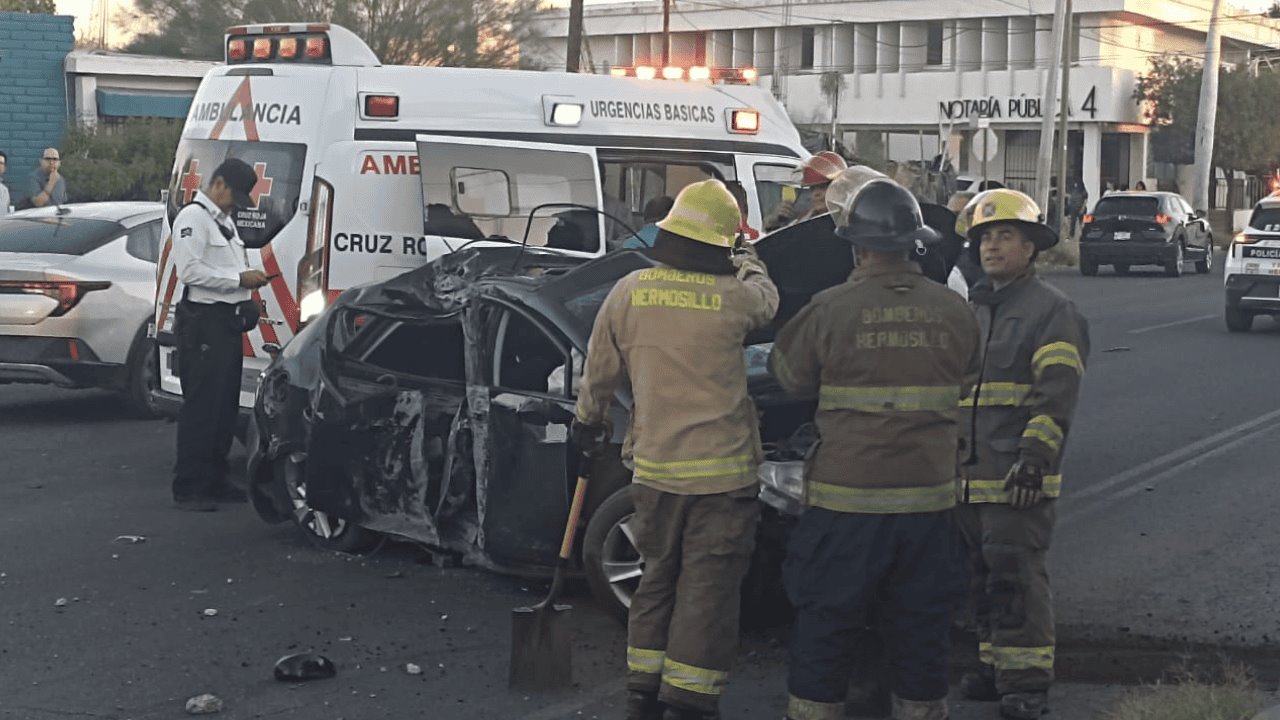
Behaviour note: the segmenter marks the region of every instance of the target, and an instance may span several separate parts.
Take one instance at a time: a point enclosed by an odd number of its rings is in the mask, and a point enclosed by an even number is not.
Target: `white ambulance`
[[[259,372],[278,349],[344,289],[389,278],[469,243],[527,243],[589,258],[645,233],[644,206],[659,197],[672,197],[688,183],[715,176],[742,185],[749,227],[759,229],[806,153],[784,109],[768,94],[748,84],[752,70],[616,68],[611,76],[501,70],[382,66],[370,48],[349,30],[328,24],[234,26],[225,37],[226,64],[210,71],[197,90],[177,151],[168,198],[168,221],[210,180],[209,175],[228,156],[253,165],[260,178],[251,195],[256,206],[238,211],[235,218],[253,266],[277,278],[255,295],[263,310],[259,328],[245,335],[241,406],[251,406]],[[174,366],[173,312],[182,294],[168,238],[160,259],[155,322],[160,353],[160,401],[172,410],[181,398]]]

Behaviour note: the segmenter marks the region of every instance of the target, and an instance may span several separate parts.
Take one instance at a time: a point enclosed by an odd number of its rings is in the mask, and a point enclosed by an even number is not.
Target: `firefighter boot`
[[[629,690],[627,691],[625,720],[662,720],[663,706],[657,698],[657,693],[653,691]]]
[[[960,687],[963,695],[966,699],[983,702],[993,702],[1002,699],[997,690],[994,675],[989,671],[985,670],[981,672],[964,673],[960,681]]]
[[[1047,692],[1020,692],[1006,694],[1001,697],[1000,706],[1001,717],[1013,720],[1037,720],[1043,714],[1048,712]]]
[[[946,700],[942,699],[931,701],[910,701],[894,696],[892,702],[892,720],[948,720],[949,712]]]

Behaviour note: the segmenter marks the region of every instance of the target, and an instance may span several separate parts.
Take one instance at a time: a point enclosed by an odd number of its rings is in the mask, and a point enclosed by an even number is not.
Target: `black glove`
[[[607,421],[596,424],[587,424],[574,417],[570,427],[570,439],[582,454],[593,459],[601,456],[608,444],[611,436],[611,429]]]
[[[1043,484],[1044,470],[1040,465],[1020,458],[1014,464],[1007,475],[1004,490],[1009,492],[1009,503],[1014,509],[1025,510],[1035,506],[1043,499]]]

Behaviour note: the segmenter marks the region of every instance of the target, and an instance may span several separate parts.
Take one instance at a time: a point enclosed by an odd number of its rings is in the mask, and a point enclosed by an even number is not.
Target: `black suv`
[[[1080,242],[1080,271],[1085,276],[1096,276],[1099,265],[1112,264],[1119,275],[1126,275],[1132,265],[1161,265],[1167,277],[1178,277],[1182,274],[1185,261],[1193,261],[1197,272],[1208,273],[1213,266],[1213,238],[1211,229],[1202,212],[1194,211],[1184,199],[1176,193],[1162,192],[1122,192],[1101,197],[1091,214],[1086,215]]]

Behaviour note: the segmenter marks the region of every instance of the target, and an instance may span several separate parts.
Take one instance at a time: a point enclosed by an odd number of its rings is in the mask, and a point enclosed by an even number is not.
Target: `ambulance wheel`
[[[1117,263],[1113,265],[1115,273],[1120,276],[1125,276],[1129,275],[1130,271],[1130,265],[1126,263]]]
[[[1079,266],[1081,273],[1084,276],[1092,277],[1097,275],[1099,266],[1098,262],[1094,259],[1086,257],[1081,257]]]
[[[1228,306],[1225,310],[1225,319],[1227,327],[1230,332],[1248,332],[1252,329],[1254,318],[1252,313]]]
[[[160,417],[160,411],[151,392],[159,386],[159,366],[158,349],[155,341],[147,337],[145,324],[136,334],[129,353],[125,368],[125,381],[121,396],[130,414],[140,419],[154,419]]]
[[[622,621],[626,622],[632,598],[643,574],[644,560],[637,549],[631,525],[635,512],[628,486],[624,486],[605,499],[590,517],[583,539],[583,561],[586,578],[592,594],[605,609]]]
[[[312,508],[307,503],[307,491],[305,477],[305,461],[298,461],[285,454],[275,459],[273,467],[277,483],[281,483],[292,505],[292,517],[298,530],[307,541],[320,549],[351,554],[358,554],[370,551],[383,539],[379,534],[361,527],[346,520]]]

